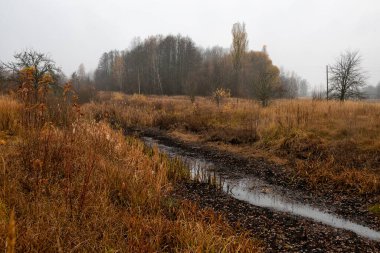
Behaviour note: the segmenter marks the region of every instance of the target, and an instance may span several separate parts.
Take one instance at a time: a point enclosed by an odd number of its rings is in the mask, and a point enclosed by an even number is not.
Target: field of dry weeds
[[[83,109],[97,119],[106,118],[116,127],[138,129],[157,128],[177,137],[205,143],[235,152],[250,155],[264,156],[268,159],[288,166],[291,170],[294,177],[305,179],[311,187],[320,187],[326,184],[342,190],[353,190],[361,194],[369,194],[380,193],[380,173],[379,169],[380,159],[380,104],[374,103],[348,101],[344,102],[332,101],[292,100],[278,100],[264,108],[254,101],[234,98],[225,99],[219,106],[210,98],[204,97],[196,98],[195,103],[186,97],[128,96],[118,93],[103,93],[99,95],[98,102],[86,105]]]
[[[150,149],[137,139],[125,137],[121,132],[111,129],[107,123],[88,120],[79,114],[77,108],[73,110],[61,110],[54,112],[64,116],[66,124],[58,124],[48,120],[46,106],[29,106],[10,97],[0,97],[0,244],[2,248],[7,247],[6,252],[179,252],[260,252],[260,243],[246,232],[234,230],[223,217],[208,209],[200,209],[193,203],[172,198],[171,192],[176,183],[188,179],[188,172],[179,160],[172,160],[159,153],[157,149]]]
[[[0,215],[0,243],[8,247],[8,252],[15,250],[22,252],[56,251],[61,252],[73,251],[140,252],[166,251],[189,252],[205,251],[244,252],[261,251],[260,243],[247,232],[234,228],[221,216],[208,209],[199,208],[196,204],[174,198],[172,192],[177,183],[188,180],[189,172],[180,161],[170,159],[155,149],[147,148],[140,140],[122,135],[125,129],[158,129],[169,134],[174,138],[201,143],[241,155],[262,157],[291,169],[292,176],[306,180],[311,187],[317,188],[327,184],[341,190],[355,191],[359,194],[378,194],[380,189],[379,155],[380,139],[380,106],[374,103],[297,100],[278,100],[264,108],[250,100],[224,99],[218,106],[211,98],[196,98],[195,102],[186,97],[127,96],[120,93],[100,93],[96,101],[79,107],[74,101],[61,108],[49,107],[54,101],[47,100],[36,107],[28,101],[7,96],[0,97]]]

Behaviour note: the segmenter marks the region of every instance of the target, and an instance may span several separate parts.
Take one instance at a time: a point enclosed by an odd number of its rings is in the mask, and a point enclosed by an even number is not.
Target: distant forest
[[[363,91],[365,95],[366,98],[371,99],[380,99],[380,82],[375,86],[369,85],[365,87],[364,87]]]
[[[248,50],[248,37],[244,24],[236,23],[231,29],[232,38],[231,47],[228,49],[216,46],[205,49],[199,46],[189,37],[180,35],[161,35],[151,36],[143,40],[135,39],[128,50],[113,50],[102,54],[97,67],[92,76],[86,73],[84,65],[80,64],[78,70],[71,74],[70,78],[66,78],[62,72],[46,54],[32,50],[28,50],[15,54],[15,60],[8,63],[0,62],[0,92],[3,93],[22,84],[17,82],[20,71],[26,68],[34,67],[35,84],[37,84],[41,76],[50,72],[54,84],[60,86],[70,79],[73,86],[83,100],[87,100],[94,94],[95,90],[119,91],[131,94],[179,95],[196,96],[210,96],[217,90],[222,90],[234,97],[254,98],[266,105],[271,98],[294,98],[308,95],[308,82],[293,72],[285,71],[274,65],[265,46],[259,51]]]
[[[138,39],[134,40],[130,49],[121,51],[115,50],[103,53],[101,57],[97,68],[94,74],[94,84],[97,90],[122,91],[128,93],[133,93],[167,95],[210,95],[216,88],[222,88],[230,90],[232,96],[253,98],[258,94],[265,92],[270,93],[270,97],[287,98],[294,98],[298,96],[307,96],[308,82],[293,72],[286,72],[273,65],[265,46],[261,51],[249,51],[247,37],[244,26],[236,23],[232,31],[233,39],[231,49],[225,49],[217,46],[206,49],[197,46],[191,38],[179,35],[175,36],[171,35],[166,36],[158,35],[149,37],[142,41]]]

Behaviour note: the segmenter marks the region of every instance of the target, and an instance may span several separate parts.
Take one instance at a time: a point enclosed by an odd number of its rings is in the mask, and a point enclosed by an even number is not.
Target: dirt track
[[[192,182],[180,185],[175,192],[176,197],[197,201],[202,207],[209,207],[224,214],[230,222],[235,224],[239,223],[245,228],[252,231],[258,238],[264,241],[269,252],[380,252],[380,242],[373,241],[359,236],[352,232],[335,228],[304,218],[281,212],[277,212],[270,209],[258,207],[236,199],[207,184]],[[332,189],[311,190],[306,187],[306,183],[299,180],[290,180],[285,168],[267,162],[262,159],[249,159],[214,149],[198,143],[188,143],[173,139],[164,133],[156,130],[150,130],[141,134],[145,136],[150,136],[169,146],[177,147],[201,155],[217,164],[224,165],[220,167],[234,168],[233,173],[243,173],[253,175],[265,180],[274,185],[281,186],[297,193],[292,197],[301,202],[316,206],[325,207],[343,217],[378,230],[380,222],[378,218],[367,211],[366,206],[377,196],[360,196],[355,194],[336,192]]]
[[[181,184],[176,190],[175,196],[179,198],[188,199],[198,202],[203,207],[208,207],[213,209],[218,212],[223,213],[232,224],[238,224],[246,229],[251,230],[256,237],[263,241],[268,252],[380,252],[380,243],[362,238],[351,232],[330,227],[310,220],[280,212],[276,212],[269,209],[257,207],[241,201],[237,200],[206,184],[192,183]]]

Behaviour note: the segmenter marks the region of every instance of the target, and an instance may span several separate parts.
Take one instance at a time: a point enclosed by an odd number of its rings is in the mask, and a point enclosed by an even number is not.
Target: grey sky
[[[14,53],[26,48],[33,48],[39,51],[48,52],[67,75],[75,71],[80,63],[84,63],[86,70],[92,70],[96,68],[99,58],[104,51],[128,48],[134,36],[144,38],[150,35],[161,34],[180,34],[190,36],[199,46],[206,47],[217,45],[229,48],[231,41],[231,25],[238,21],[245,22],[249,38],[249,48],[259,51],[265,43],[274,64],[296,72],[314,85],[325,84],[325,65],[334,61],[344,49],[360,50],[363,60],[363,67],[370,75],[369,84],[375,84],[380,81],[380,0],[268,0],[256,1],[250,0],[220,1],[195,0],[191,1],[169,0],[137,0],[133,1],[111,0],[0,0],[0,61],[10,61]]]

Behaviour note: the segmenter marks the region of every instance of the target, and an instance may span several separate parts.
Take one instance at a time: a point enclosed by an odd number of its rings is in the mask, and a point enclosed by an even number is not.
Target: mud
[[[363,238],[350,231],[335,228],[298,216],[291,215],[281,212],[277,212],[271,209],[258,207],[236,199],[205,183],[198,183],[194,182],[184,183],[177,186],[175,193],[176,198],[190,199],[197,202],[203,207],[208,207],[223,214],[230,222],[238,227],[242,227],[251,231],[255,237],[263,241],[267,252],[380,252],[380,242]]]
[[[246,177],[252,176],[263,180],[269,184],[277,186],[279,190],[288,195],[291,191],[291,199],[302,203],[317,207],[321,207],[352,221],[365,225],[376,230],[380,230],[380,216],[374,214],[368,211],[368,207],[380,202],[380,194],[360,194],[354,190],[338,191],[332,186],[326,186],[319,188],[313,188],[308,185],[306,181],[301,178],[294,177],[294,175],[290,173],[288,168],[269,162],[262,158],[250,159],[240,155],[218,150],[214,148],[207,146],[202,143],[186,142],[172,138],[164,132],[154,129],[150,129],[138,133],[139,136],[151,137],[168,146],[179,148],[192,156],[201,157],[214,163],[220,173],[228,173],[229,177],[242,177],[243,174]]]
[[[342,229],[307,218],[300,216],[288,211],[280,211],[274,208],[250,203],[247,199],[241,200],[223,190],[224,186],[195,181],[178,184],[173,195],[177,198],[188,199],[198,202],[202,207],[208,207],[223,214],[233,224],[253,232],[254,236],[262,240],[266,246],[267,252],[380,252],[380,244],[377,237],[371,239],[346,229]],[[165,133],[155,130],[139,132],[139,136],[152,137],[162,144],[179,150],[188,156],[197,157],[212,162],[218,175],[227,175],[231,179],[254,177],[265,182],[265,186],[258,184],[264,191],[268,191],[268,185],[274,186],[269,191],[275,190],[277,194],[286,196],[290,201],[302,203],[318,210],[326,210],[327,214],[339,215],[341,219],[360,224],[365,228],[377,232],[380,227],[378,217],[368,212],[366,207],[377,200],[376,196],[365,196],[352,192],[336,192],[333,188],[315,189],[308,188],[307,183],[298,179],[290,178],[287,170],[263,159],[250,159],[234,154],[214,149],[200,143],[187,143],[172,138]]]

